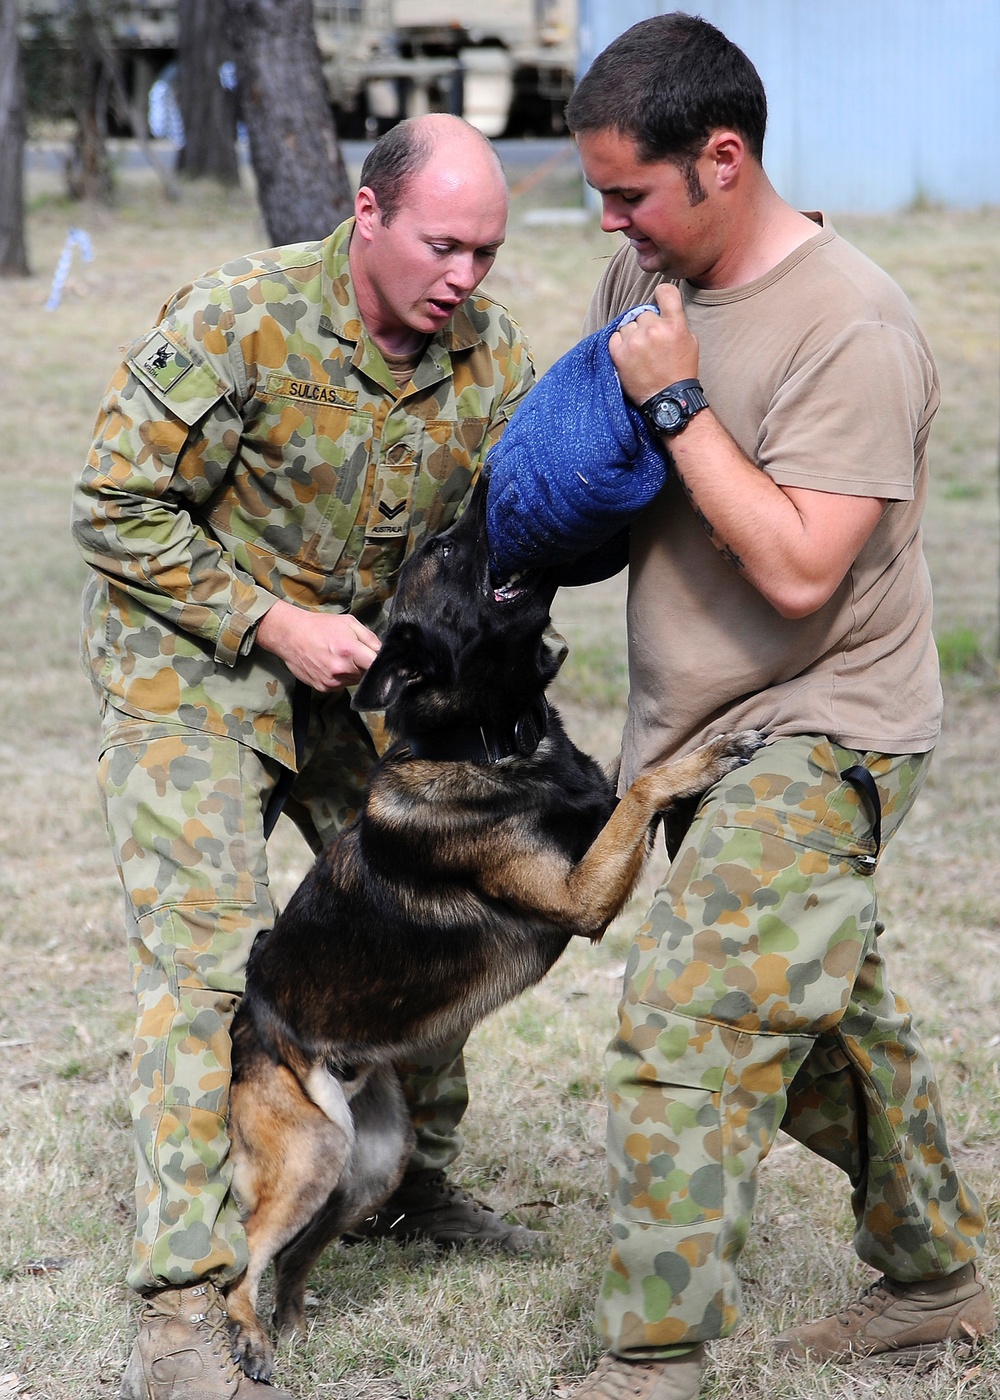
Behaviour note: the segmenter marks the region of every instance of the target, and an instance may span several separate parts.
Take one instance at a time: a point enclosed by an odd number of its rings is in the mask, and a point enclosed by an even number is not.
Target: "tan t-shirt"
[[[425,346],[423,345],[415,351],[405,354],[394,355],[383,349],[380,352],[392,376],[400,390],[406,388],[423,355]]]
[[[656,760],[688,751],[715,734],[745,727],[764,728],[771,736],[818,733],[849,747],[886,752],[922,752],[932,748],[940,725],[941,696],[931,622],[931,587],[921,544],[920,520],[927,489],[926,440],[940,397],[935,365],[907,301],[892,279],[823,223],[820,231],[761,279],[732,289],[706,291],[680,283],[686,313],[700,346],[700,377],[712,410],[748,457],[782,485],[885,498],[890,504],[833,598],[806,619],[786,620],[713,548],[672,474],[659,498],[632,524],[628,607],[630,696],[623,746],[622,783]],[[629,307],[650,300],[662,277],[642,272],[627,246],[613,258],[595,294],[585,328],[592,331]]]

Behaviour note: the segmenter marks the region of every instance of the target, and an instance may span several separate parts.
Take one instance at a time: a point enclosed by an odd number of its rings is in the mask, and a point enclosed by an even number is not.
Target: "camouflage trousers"
[[[176,724],[146,722],[108,708],[104,721],[99,777],[109,835],[124,891],[131,971],[137,1006],[130,1098],[136,1149],[136,1233],[128,1281],[140,1293],[212,1276],[223,1286],[239,1276],[246,1266],[246,1246],[237,1203],[232,1195],[226,1122],[230,1079],[230,1024],[243,990],[247,955],[259,930],[271,927],[276,913],[269,889],[263,813],[282,769],[242,743]],[[376,751],[345,698],[313,697],[305,759],[284,808],[316,852],[340,831],[357,811]],[[401,1070],[418,1137],[412,1167],[445,1167],[459,1151],[458,1125],[468,1101],[461,1044],[452,1044]]]
[[[877,941],[881,932],[872,877],[873,821],[868,803],[840,772],[862,760],[875,779],[882,803],[882,844],[896,831],[922,784],[930,756],[858,755],[814,736],[778,740],[711,790],[702,801],[629,954],[616,1037],[608,1048],[606,1073],[612,1249],[598,1305],[598,1328],[613,1353],[636,1358],[666,1356],[733,1331],[740,1313],[737,1260],[751,1224],[758,1166],[781,1128],[843,1171],[851,1183],[855,1249],[862,1260],[901,1282],[946,1275],[979,1255],[984,1219],[975,1195],[962,1183],[950,1158],[937,1086],[903,1000],[891,992]]]

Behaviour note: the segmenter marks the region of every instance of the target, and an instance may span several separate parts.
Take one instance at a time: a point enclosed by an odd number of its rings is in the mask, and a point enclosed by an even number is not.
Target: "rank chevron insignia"
[[[378,503],[378,510],[386,519],[391,520],[404,511],[406,503],[401,502],[394,506],[389,506],[384,500]]]

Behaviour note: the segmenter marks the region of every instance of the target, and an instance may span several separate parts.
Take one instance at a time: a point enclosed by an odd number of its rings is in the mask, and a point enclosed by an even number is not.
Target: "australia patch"
[[[366,542],[400,540],[405,538],[409,529],[410,519],[406,500],[394,501],[382,496],[371,512],[365,533]]]
[[[163,392],[169,392],[194,365],[194,361],[162,332],[154,331],[147,339],[144,345],[132,358],[132,364]]]

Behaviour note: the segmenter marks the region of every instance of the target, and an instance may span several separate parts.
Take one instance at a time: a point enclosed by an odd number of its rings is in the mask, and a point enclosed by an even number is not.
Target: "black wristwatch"
[[[640,410],[654,431],[671,437],[680,433],[697,413],[708,406],[701,384],[697,379],[685,379],[674,383],[653,395],[640,406]]]

